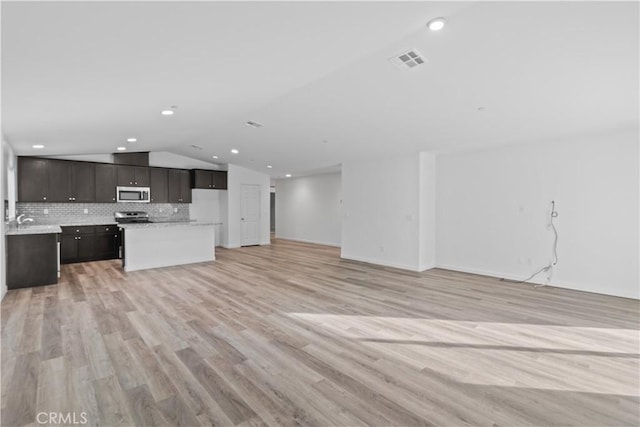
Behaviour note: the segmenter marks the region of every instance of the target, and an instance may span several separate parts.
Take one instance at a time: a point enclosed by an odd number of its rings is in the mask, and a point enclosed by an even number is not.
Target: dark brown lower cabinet
[[[61,263],[65,264],[79,262],[110,259],[115,259],[119,257],[119,248],[120,242],[118,229],[116,225],[101,225],[97,226],[88,226],[62,227],[61,248]]]
[[[12,289],[53,284],[57,283],[57,243],[57,234],[31,234],[27,235],[7,235],[7,272],[6,280],[8,289]]]
[[[112,233],[96,233],[94,243],[94,258],[102,260],[107,259],[118,259],[120,242],[119,233],[116,231]]]

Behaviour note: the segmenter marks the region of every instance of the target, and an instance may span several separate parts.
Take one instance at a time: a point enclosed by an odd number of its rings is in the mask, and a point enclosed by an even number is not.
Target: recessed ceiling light
[[[213,155],[212,158],[214,159],[218,159],[218,156],[217,155]]]
[[[137,142],[137,138],[129,138],[128,137],[127,142],[131,143],[133,142]]]
[[[121,151],[125,151],[128,149],[125,147],[121,146],[116,148],[118,149],[116,150]]]
[[[291,174],[286,174],[285,177],[290,178],[291,176]]]
[[[427,24],[428,28],[432,31],[438,31],[442,29],[444,27],[445,23],[445,19],[441,17],[440,17],[430,20]]]
[[[239,152],[239,150],[235,149],[231,149],[231,153],[234,154],[238,154]]]
[[[273,166],[271,165],[267,165],[267,168],[271,169]]]
[[[161,114],[167,116],[173,115],[174,113],[174,111],[172,110],[165,110],[161,111]]]
[[[33,147],[31,148],[38,149],[42,149],[46,146],[40,144],[36,144],[31,146]]]

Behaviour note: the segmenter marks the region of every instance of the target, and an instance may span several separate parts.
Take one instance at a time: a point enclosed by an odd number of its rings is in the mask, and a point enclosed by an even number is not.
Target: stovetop
[[[134,223],[139,224],[148,223],[152,223],[154,222],[148,219],[136,218],[116,218],[116,222],[120,224],[129,224]]]
[[[149,220],[149,213],[142,211],[121,211],[119,212],[115,212],[115,221],[118,223],[150,223],[153,222]]]

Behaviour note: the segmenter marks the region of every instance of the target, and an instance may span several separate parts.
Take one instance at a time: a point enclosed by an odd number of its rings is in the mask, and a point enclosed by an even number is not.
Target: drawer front
[[[61,227],[63,235],[64,234],[73,234],[77,235],[86,234],[94,234],[96,230],[96,226],[64,226],[66,227]]]
[[[118,231],[118,226],[114,224],[110,224],[112,225],[101,225],[95,226],[95,232],[98,233],[117,233]]]

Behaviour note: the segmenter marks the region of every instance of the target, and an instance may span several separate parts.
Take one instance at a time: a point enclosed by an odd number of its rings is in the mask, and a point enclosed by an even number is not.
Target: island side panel
[[[124,268],[126,272],[146,269],[210,261],[215,260],[215,226],[192,226],[133,228],[126,228],[124,235]]]

